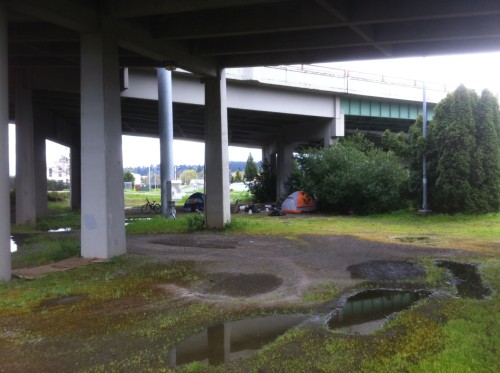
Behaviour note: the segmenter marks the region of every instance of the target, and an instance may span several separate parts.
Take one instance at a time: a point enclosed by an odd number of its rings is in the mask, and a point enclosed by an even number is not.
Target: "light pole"
[[[427,173],[426,156],[424,151],[422,163],[423,179],[423,198],[422,209],[418,212],[422,214],[427,214],[431,212],[428,208],[428,204]],[[427,136],[427,108],[426,91],[425,80],[423,83],[423,124],[422,126],[424,143]]]

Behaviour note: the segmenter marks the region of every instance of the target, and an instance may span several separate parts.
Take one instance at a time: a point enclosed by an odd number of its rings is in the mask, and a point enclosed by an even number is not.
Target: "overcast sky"
[[[500,53],[490,53],[486,54],[457,55],[449,56],[412,58],[389,60],[379,60],[348,62],[325,64],[329,66],[349,70],[432,82],[447,83],[453,88],[462,83],[468,87],[480,90],[487,88],[497,95],[500,91]],[[140,137],[123,136],[123,153],[124,167],[155,165],[159,163],[159,139]],[[186,141],[174,140],[174,164],[192,164],[196,165],[204,163],[204,144]],[[261,161],[261,149],[254,149],[229,147],[229,161],[246,161],[250,151],[255,161]],[[68,155],[68,150],[56,144],[49,142],[47,148],[47,158],[48,164],[57,161],[61,155]],[[15,153],[10,150],[10,174],[14,174]],[[14,138],[10,135],[10,149],[14,148]]]

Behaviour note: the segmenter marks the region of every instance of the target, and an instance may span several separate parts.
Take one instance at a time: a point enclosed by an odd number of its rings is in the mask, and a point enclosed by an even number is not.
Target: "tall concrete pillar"
[[[32,92],[29,86],[29,80],[25,71],[20,71],[16,76],[16,93],[15,98],[16,116],[15,120],[16,126],[16,224],[34,226],[36,221],[35,164],[34,151],[35,153]]]
[[[46,153],[46,140],[45,123],[39,108],[35,106],[34,109],[34,120],[35,124],[34,129],[34,151],[35,173],[35,190],[36,218],[46,217],[48,213],[47,200],[47,176]]]
[[[335,142],[335,138],[342,137],[345,135],[345,117],[341,110],[340,101],[340,97],[336,96],[334,98],[334,110],[335,116],[325,122],[324,129],[324,146],[330,146]]]
[[[11,276],[10,230],[10,208],[9,185],[9,161],[8,126],[9,118],[8,95],[8,57],[7,24],[7,11],[5,2],[0,2],[0,281],[10,280]]]
[[[74,134],[70,150],[70,199],[71,209],[74,211],[79,211],[81,208],[81,151],[80,138],[79,134]]]
[[[93,257],[108,258],[126,252],[124,218],[123,174],[119,68],[118,59],[118,47],[115,37],[105,29],[107,24],[103,24],[104,31],[97,33],[84,33],[81,37],[81,160],[82,172],[81,249],[83,257]]]
[[[225,71],[221,70],[220,78],[207,78],[205,82],[205,103],[206,107],[205,130],[205,154],[206,196],[205,200],[206,224],[207,228],[221,228],[230,221],[229,171],[228,150],[228,131],[227,108],[226,82]]]
[[[160,156],[161,199],[162,213],[163,217],[169,218],[176,217],[172,212],[172,181],[174,177],[173,148],[173,116],[172,93],[172,73],[164,68],[157,68],[158,92],[159,120]]]

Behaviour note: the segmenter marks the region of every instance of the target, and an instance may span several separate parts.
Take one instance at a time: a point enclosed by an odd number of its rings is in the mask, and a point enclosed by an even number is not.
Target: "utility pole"
[[[424,152],[423,159],[422,167],[423,175],[423,198],[422,209],[418,213],[425,214],[432,213],[428,208],[428,204],[427,173],[426,156]],[[423,124],[422,126],[424,143],[427,136],[427,106],[426,91],[425,80],[423,83]]]

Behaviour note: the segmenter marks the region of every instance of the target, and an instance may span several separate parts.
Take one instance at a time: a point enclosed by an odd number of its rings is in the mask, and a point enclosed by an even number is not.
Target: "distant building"
[[[60,160],[51,164],[47,168],[47,179],[50,180],[61,181],[65,183],[69,183],[71,178],[70,175],[70,162],[69,158],[62,156]]]

